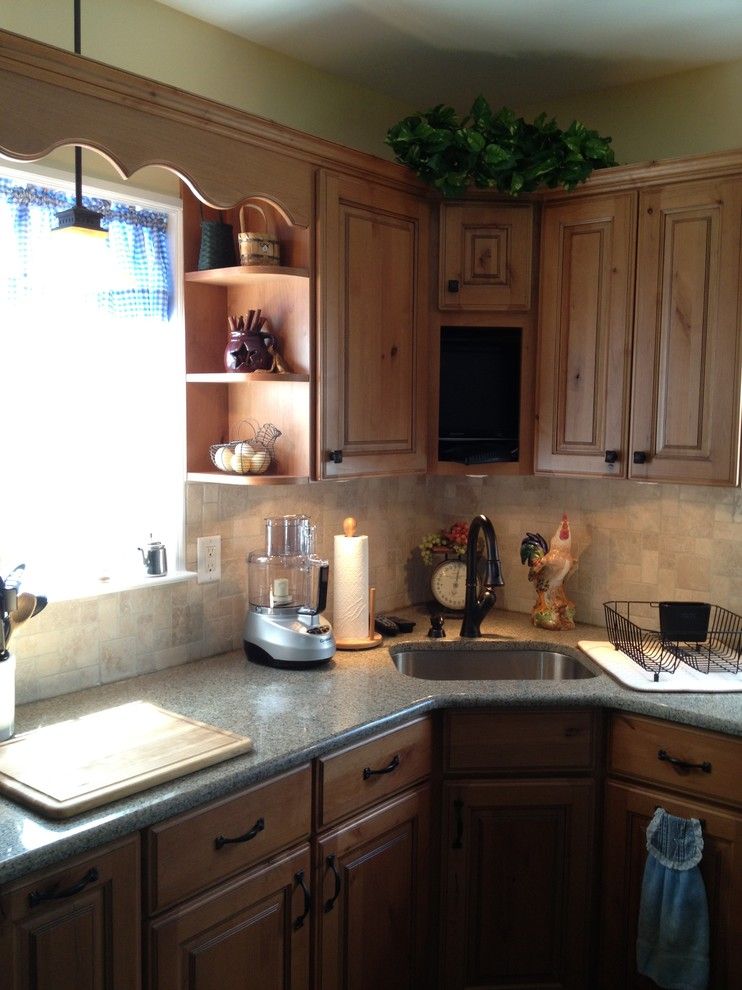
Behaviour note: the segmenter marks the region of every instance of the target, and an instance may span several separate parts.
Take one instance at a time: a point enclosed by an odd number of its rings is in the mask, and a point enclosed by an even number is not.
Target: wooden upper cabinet
[[[624,192],[546,203],[542,218],[542,230],[536,446],[535,465],[537,471],[589,475],[622,475],[627,433],[636,213],[636,193]]]
[[[319,212],[319,391],[320,395],[319,474],[323,478],[424,471],[426,466],[425,427],[425,343],[427,324],[428,203],[391,187],[324,172],[320,177]]]
[[[640,190],[563,199],[544,204],[541,262],[540,325],[536,471],[623,477],[644,480],[730,485],[737,480],[740,439],[740,259],[742,216],[742,178],[723,177],[650,185]]]
[[[498,204],[464,203],[444,203],[440,209],[439,309],[444,310],[529,310],[531,305],[533,209],[529,203]]]
[[[633,400],[629,476],[639,479],[735,484],[739,451],[740,335],[740,259],[742,211],[742,177],[683,183],[644,190],[640,196],[633,380]]]

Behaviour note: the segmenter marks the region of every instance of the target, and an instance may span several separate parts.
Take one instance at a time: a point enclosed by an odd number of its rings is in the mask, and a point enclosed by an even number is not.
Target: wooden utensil
[[[9,641],[15,630],[28,619],[32,617],[37,604],[37,600],[35,596],[25,592],[18,594],[16,608],[9,612],[9,631],[7,639]]]

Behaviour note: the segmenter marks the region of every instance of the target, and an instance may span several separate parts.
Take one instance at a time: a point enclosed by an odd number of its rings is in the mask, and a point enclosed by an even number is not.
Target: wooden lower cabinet
[[[160,990],[308,990],[310,983],[309,844],[300,847],[270,861],[194,900],[169,912],[151,924],[149,936],[149,963],[151,986]]]
[[[516,780],[447,782],[444,786],[444,845],[442,942],[442,985],[445,990],[469,988],[595,988],[590,979],[590,947],[593,923],[591,892],[595,790],[592,780]]]
[[[377,807],[318,838],[316,848],[315,889],[315,917],[317,944],[315,990],[423,990],[434,985],[429,944],[430,896],[430,786],[423,785]]]
[[[646,859],[646,829],[658,804],[674,816],[699,818],[703,824],[704,848],[700,866],[708,899],[710,923],[710,990],[728,990],[742,986],[742,816],[705,803],[670,795],[657,789],[630,785],[611,781],[606,786],[605,822],[602,885],[603,900],[600,935],[599,986],[605,990],[652,990],[656,983],[637,973],[636,960],[637,925],[642,881]]]
[[[0,897],[0,985],[6,990],[136,990],[141,986],[139,850],[138,835],[89,855],[78,857],[59,867],[34,874],[4,888]]]

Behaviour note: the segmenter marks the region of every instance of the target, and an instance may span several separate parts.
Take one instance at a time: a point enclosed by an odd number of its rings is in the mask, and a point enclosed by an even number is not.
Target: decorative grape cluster
[[[418,545],[423,563],[429,565],[433,563],[433,552],[447,552],[461,556],[465,554],[469,528],[468,524],[464,522],[456,522],[447,530],[443,530],[423,536]]]

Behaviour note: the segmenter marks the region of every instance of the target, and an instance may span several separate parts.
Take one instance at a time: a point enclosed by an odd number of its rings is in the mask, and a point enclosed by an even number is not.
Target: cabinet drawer
[[[317,827],[321,828],[344,817],[381,800],[430,774],[432,734],[430,720],[426,718],[375,737],[371,740],[316,760],[317,808]]]
[[[591,771],[596,764],[597,735],[595,726],[597,715],[591,711],[529,711],[473,710],[446,713],[444,725],[444,765],[446,771],[455,773],[510,772]]]
[[[149,910],[154,913],[220,881],[309,835],[311,816],[311,769],[307,766],[194,812],[182,815],[149,829],[147,839]],[[225,838],[239,841],[223,842]]]
[[[736,806],[742,805],[742,739],[643,717],[615,713],[612,718],[609,757],[609,772],[647,781],[670,789]],[[659,756],[661,752],[671,759],[694,765],[690,769]]]

